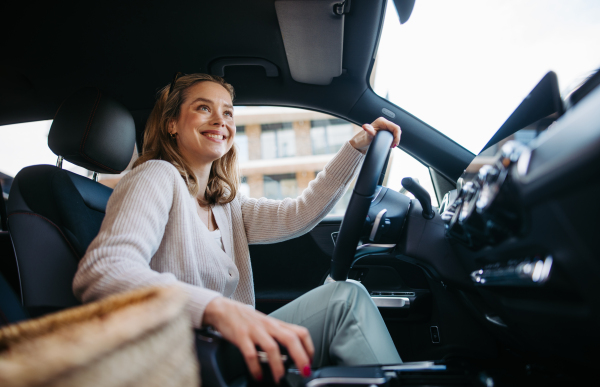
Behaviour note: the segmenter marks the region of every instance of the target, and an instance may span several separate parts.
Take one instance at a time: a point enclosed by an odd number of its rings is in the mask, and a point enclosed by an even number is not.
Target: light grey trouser
[[[315,355],[313,361],[313,367],[321,367],[331,365],[354,365],[397,364],[402,362],[380,313],[365,288],[361,285],[343,281],[324,285],[314,289],[270,314],[270,316],[286,322],[306,327],[309,331],[315,346]]]

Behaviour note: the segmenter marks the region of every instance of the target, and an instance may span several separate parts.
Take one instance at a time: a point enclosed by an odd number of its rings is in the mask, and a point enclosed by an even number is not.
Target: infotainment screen
[[[482,166],[491,164],[494,160],[497,153],[506,142],[514,140],[526,145],[546,129],[563,114],[563,105],[559,90],[557,77],[554,72],[548,72],[511,115],[488,142],[480,153],[475,157],[459,180],[459,189],[462,182],[470,181],[479,171]]]

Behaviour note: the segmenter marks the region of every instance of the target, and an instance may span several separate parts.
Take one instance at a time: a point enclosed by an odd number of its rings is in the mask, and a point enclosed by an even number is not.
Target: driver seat
[[[83,88],[64,101],[56,114],[48,135],[48,146],[59,158],[56,166],[46,165],[29,166],[21,170],[14,179],[7,204],[8,226],[14,246],[20,279],[22,303],[32,317],[81,304],[72,293],[72,283],[79,261],[98,232],[105,214],[106,204],[113,190],[96,181],[61,169],[63,159],[94,172],[94,178],[99,173],[119,174],[127,167],[133,154],[135,141],[135,127],[133,118],[126,108],[95,88]]]

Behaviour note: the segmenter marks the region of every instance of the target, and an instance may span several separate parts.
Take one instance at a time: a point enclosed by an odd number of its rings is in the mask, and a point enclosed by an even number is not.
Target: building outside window
[[[298,187],[295,173],[286,173],[288,174],[268,175],[264,175],[264,196],[271,199],[282,199],[288,197],[294,198],[298,196]]]
[[[261,139],[262,159],[271,159],[287,157],[292,157],[296,155],[296,144],[295,133],[291,122],[285,122],[281,123],[277,123],[261,124]]]
[[[250,188],[246,176],[242,176],[241,179],[239,190],[239,193],[246,196],[250,196]]]
[[[245,126],[238,126],[236,129],[236,133],[234,141],[237,147],[238,153],[238,161],[241,163],[248,161],[249,159],[248,137],[245,132]]]
[[[355,130],[352,124],[341,119],[321,119],[319,120],[312,120],[311,125],[310,134],[312,146],[313,155],[330,154],[336,153],[342,146],[345,142],[352,138]]]

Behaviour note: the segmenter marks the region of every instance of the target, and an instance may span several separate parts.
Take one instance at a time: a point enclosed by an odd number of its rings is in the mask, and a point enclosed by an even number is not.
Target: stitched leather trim
[[[85,133],[83,138],[80,144],[80,154],[86,159],[92,163],[114,173],[118,173],[122,172],[106,166],[98,162],[85,154],[84,150],[89,133],[91,129],[92,123],[100,101],[102,96],[102,94],[98,88],[97,91],[97,97],[94,106],[87,124]]]
[[[86,141],[91,128],[94,116],[100,101],[102,95],[100,91],[100,90],[97,89],[97,96],[90,117],[89,117],[84,136],[80,144],[80,153],[82,153],[83,154]]]
[[[63,100],[60,105],[55,114],[53,118],[53,121],[57,119],[56,118],[60,110],[66,101],[67,100]]]
[[[74,255],[76,257],[80,260],[81,258],[60,228],[55,224],[47,218],[35,213],[29,212],[14,212],[8,215],[9,218],[14,215],[28,215],[37,217],[47,222],[56,228],[70,248]]]

